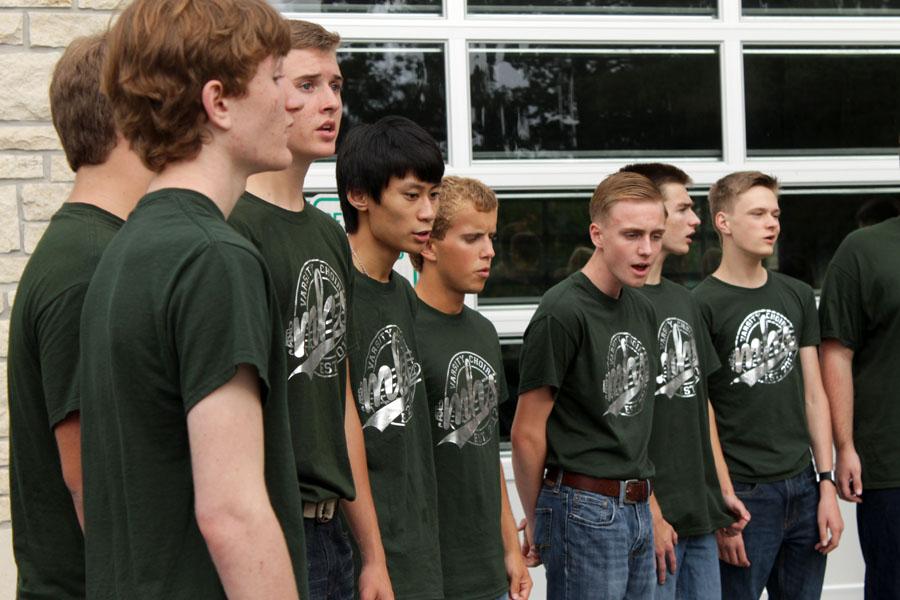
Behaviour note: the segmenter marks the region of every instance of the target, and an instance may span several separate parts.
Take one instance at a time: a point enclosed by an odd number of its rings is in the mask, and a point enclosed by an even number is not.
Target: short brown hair
[[[68,164],[74,172],[84,165],[98,165],[105,162],[116,143],[116,133],[113,115],[110,105],[100,89],[100,80],[104,56],[107,50],[106,35],[95,35],[77,38],[70,43],[55,66],[49,92],[52,120],[63,147]]]
[[[621,168],[619,172],[630,172],[639,174],[644,176],[651,180],[657,187],[662,188],[663,185],[673,183],[687,186],[691,184],[691,178],[682,170],[670,164],[664,163],[634,163]]]
[[[264,0],[135,0],[119,17],[109,34],[109,49],[103,73],[103,88],[112,105],[118,127],[149,169],[159,172],[169,163],[194,158],[208,139],[207,118],[201,99],[203,85],[212,80],[220,81],[227,96],[242,97],[260,62],[271,56],[285,56],[290,49],[290,30],[286,21]]]
[[[309,49],[318,50],[324,52],[335,52],[339,46],[341,41],[341,37],[338,33],[329,31],[317,23],[303,20],[289,20],[291,36],[291,50],[305,50]]]
[[[479,212],[489,212],[497,209],[498,201],[495,193],[487,186],[477,179],[454,176],[447,176],[442,179],[439,193],[440,197],[436,216],[432,226],[431,239],[443,239],[452,224],[453,218],[467,206],[472,206]],[[421,271],[424,262],[421,254],[410,254],[410,259],[416,271]]]
[[[598,223],[607,216],[613,205],[621,201],[642,201],[663,203],[663,198],[658,188],[645,176],[630,172],[616,172],[606,177],[597,187],[592,196],[589,207],[591,222]]]
[[[711,219],[715,224],[715,217],[717,213],[731,210],[738,196],[754,187],[760,186],[768,189],[777,195],[779,188],[777,179],[758,171],[738,171],[721,178],[709,189],[709,207]]]

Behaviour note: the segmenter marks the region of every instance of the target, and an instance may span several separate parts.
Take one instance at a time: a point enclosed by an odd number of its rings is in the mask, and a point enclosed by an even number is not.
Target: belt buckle
[[[320,523],[326,523],[332,520],[335,511],[336,501],[332,500],[325,500],[316,504],[316,520]]]
[[[625,504],[634,504],[634,501],[628,500],[627,495],[627,491],[629,484],[635,483],[635,484],[643,482],[642,480],[636,479],[628,479],[620,482],[619,497],[619,501],[620,505]]]

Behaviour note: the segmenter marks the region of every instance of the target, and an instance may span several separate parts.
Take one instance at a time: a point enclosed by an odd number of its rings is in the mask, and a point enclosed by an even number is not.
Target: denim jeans
[[[814,471],[810,467],[794,477],[777,482],[754,484],[734,482],[735,492],[751,514],[751,519],[742,535],[750,567],[743,568],[720,562],[723,598],[731,600],[757,600],[765,587],[771,600],[818,600],[821,596],[826,563],[826,557],[814,549],[819,538],[817,520],[819,494]]]
[[[676,573],[668,574],[664,585],[656,585],[654,592],[654,600],[721,600],[722,596],[719,570],[718,549],[714,533],[691,536],[680,538],[675,548],[676,558]]]
[[[900,598],[900,488],[879,490],[863,490],[863,503],[858,505],[856,514],[859,538],[866,566],[865,577],[865,600],[892,600]]]
[[[353,600],[355,588],[355,569],[350,541],[339,520],[336,516],[326,523],[319,523],[316,519],[304,518],[307,553],[307,560],[310,600]]]
[[[652,600],[655,583],[655,563],[652,534],[652,521],[648,503],[621,503],[618,499],[557,484],[553,487],[543,486],[538,498],[534,527],[534,540],[546,570],[547,600]]]

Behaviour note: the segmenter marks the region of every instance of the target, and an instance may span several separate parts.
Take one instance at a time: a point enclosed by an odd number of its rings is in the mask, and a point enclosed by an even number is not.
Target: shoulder
[[[815,297],[815,293],[812,287],[808,284],[796,278],[774,271],[769,271],[769,276],[773,278],[773,284],[781,287],[789,291],[793,294],[803,299]]]
[[[534,317],[551,316],[557,319],[564,319],[581,314],[583,302],[574,273],[544,292]]]
[[[469,323],[475,328],[486,333],[489,333],[496,337],[497,333],[495,326],[491,321],[479,312],[467,306],[463,306],[463,313]]]

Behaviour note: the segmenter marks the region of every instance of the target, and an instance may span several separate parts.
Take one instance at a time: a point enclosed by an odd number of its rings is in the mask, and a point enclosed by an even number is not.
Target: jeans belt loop
[[[554,492],[558,494],[561,488],[564,472],[562,468],[557,468],[557,475],[555,484],[554,488]]]

